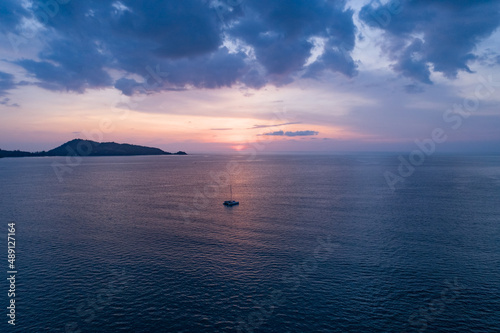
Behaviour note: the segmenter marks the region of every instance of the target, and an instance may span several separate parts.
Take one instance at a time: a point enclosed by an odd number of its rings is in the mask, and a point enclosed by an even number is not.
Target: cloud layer
[[[328,2],[321,0],[258,0],[232,1],[193,0],[117,1],[101,0],[75,1],[49,0],[25,6],[10,0],[4,2],[1,12],[3,26],[18,42],[16,47],[25,42],[26,22],[31,22],[31,37],[44,39],[44,45],[36,57],[20,58],[14,61],[36,79],[39,86],[49,90],[83,92],[87,89],[96,89],[113,86],[128,95],[138,92],[150,92],[191,87],[212,89],[240,84],[257,89],[268,83],[279,85],[293,81],[302,72],[313,48],[312,37],[323,37],[332,45],[343,42],[353,45],[355,29],[352,18],[353,12],[345,7],[345,1]],[[322,68],[353,75],[355,66],[344,57],[332,61],[331,51],[316,61]],[[112,78],[109,70],[117,70],[122,77]],[[224,45],[229,43],[238,47],[230,49]]]
[[[14,76],[11,74],[3,72],[0,71],[0,96],[2,96],[6,95],[8,90],[13,89],[15,86],[14,80]]]
[[[114,87],[127,95],[186,89],[191,87],[213,89],[232,86],[236,84],[259,89],[269,83],[280,87],[302,77],[317,78],[325,72],[340,73],[348,77],[356,76],[359,69],[351,54],[356,44],[356,27],[353,20],[354,12],[346,1],[306,0],[163,0],[146,1],[126,0],[100,0],[72,1],[64,0],[22,1],[4,0],[0,6],[0,25],[17,51],[37,40],[41,46],[36,55],[21,52],[16,59],[9,61],[23,68],[39,87],[51,90],[82,93],[89,89]],[[359,13],[360,20],[371,28],[382,31],[384,35],[382,46],[384,54],[393,61],[392,70],[417,82],[431,84],[431,72],[440,72],[452,80],[461,71],[470,72],[469,64],[479,57],[474,53],[476,45],[494,31],[500,23],[500,1],[448,0],[432,1],[394,0],[384,5],[376,1],[362,7]],[[0,75],[0,95],[13,87],[11,78]],[[413,86],[408,86],[408,92],[416,92]]]
[[[319,134],[319,132],[315,131],[308,130],[304,131],[289,131],[285,132],[281,130],[279,131],[272,132],[268,133],[266,133],[263,135],[270,136],[286,136],[290,137],[301,136],[314,136]]]
[[[469,64],[478,57],[473,50],[479,42],[493,33],[500,24],[500,2],[495,0],[465,0],[461,1],[451,0],[430,1],[412,0],[405,1],[393,0],[385,5],[377,5],[376,1],[363,7],[360,11],[359,16],[361,20],[372,28],[382,30],[384,34],[383,51],[394,62],[393,69],[404,76],[426,84],[432,84],[430,76],[432,71],[439,72],[449,79],[455,78],[460,71],[471,72]]]

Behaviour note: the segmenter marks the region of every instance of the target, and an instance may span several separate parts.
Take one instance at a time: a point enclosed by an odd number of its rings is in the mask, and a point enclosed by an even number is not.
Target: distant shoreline
[[[0,158],[35,157],[73,156],[129,156],[144,156],[167,155],[187,155],[187,153],[180,151],[174,153],[166,152],[158,148],[127,144],[121,144],[113,142],[105,142],[101,143],[89,140],[78,139],[74,139],[60,146],[48,151],[36,152],[27,152],[18,150],[10,151],[0,149]]]

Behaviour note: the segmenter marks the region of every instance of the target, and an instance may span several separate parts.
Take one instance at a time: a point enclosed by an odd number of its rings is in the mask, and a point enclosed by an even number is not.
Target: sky
[[[262,152],[412,151],[423,142],[434,140],[437,152],[500,152],[500,0],[394,0],[390,1],[278,0],[117,0],[0,0],[0,149],[35,151],[48,150],[74,138],[155,146],[169,151],[206,152],[234,152],[255,149]],[[442,133],[439,139],[433,134]]]

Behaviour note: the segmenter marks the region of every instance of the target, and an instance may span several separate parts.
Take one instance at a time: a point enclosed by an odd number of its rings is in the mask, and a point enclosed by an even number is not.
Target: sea
[[[500,156],[435,154],[413,165],[406,154],[359,154],[301,155],[285,154],[100,157],[40,157],[0,159],[0,252],[3,259],[0,305],[3,310],[0,332],[430,332],[500,332]],[[8,225],[14,226],[15,260],[8,263]],[[232,198],[240,205],[225,207],[222,202]],[[10,306],[13,298],[15,306],[13,326]],[[14,296],[9,292],[14,274]]]

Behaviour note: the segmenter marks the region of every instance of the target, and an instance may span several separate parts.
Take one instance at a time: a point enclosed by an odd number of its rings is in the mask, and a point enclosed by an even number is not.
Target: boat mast
[[[231,198],[231,202],[233,200],[232,195],[232,186],[230,183],[230,188]]]

